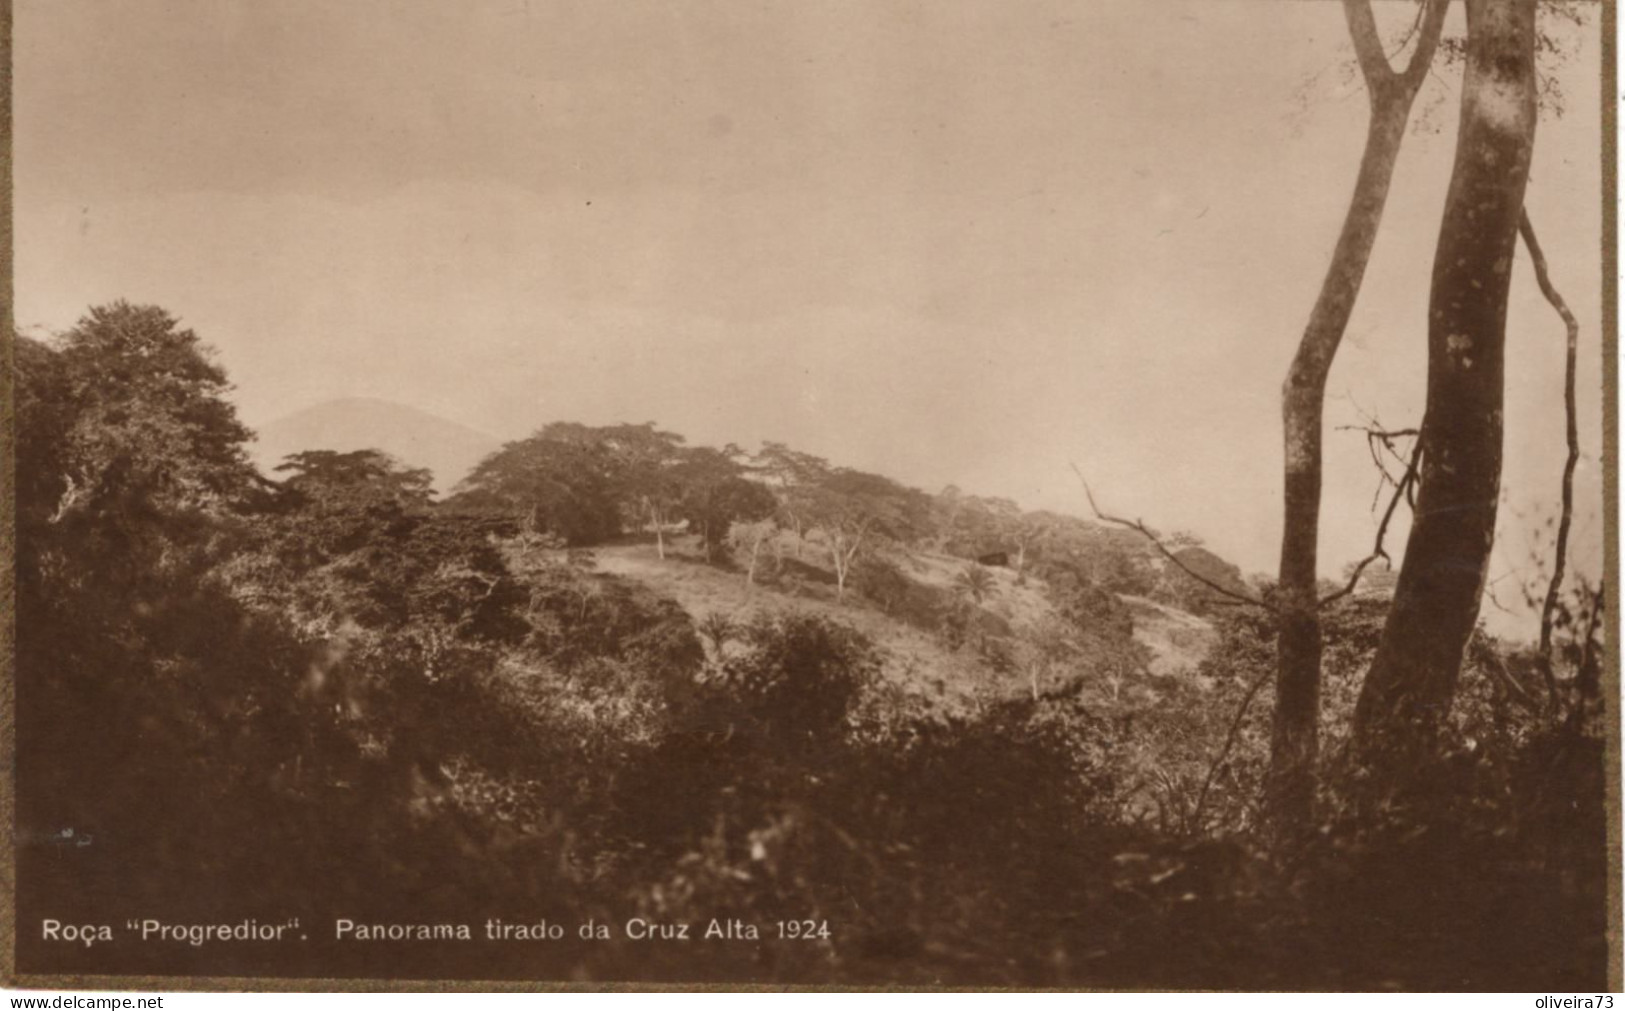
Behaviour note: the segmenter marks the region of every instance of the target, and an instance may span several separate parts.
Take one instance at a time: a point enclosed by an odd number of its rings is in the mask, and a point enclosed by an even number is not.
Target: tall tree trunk
[[[1466,643],[1476,624],[1493,543],[1502,463],[1505,331],[1508,291],[1536,124],[1535,0],[1467,0],[1468,39],[1456,157],[1434,261],[1429,307],[1427,408],[1421,430],[1422,464],[1416,514],[1384,633],[1357,703],[1354,730],[1355,758],[1369,770],[1377,796],[1393,795],[1433,756],[1437,734],[1451,707]]]
[[[1289,832],[1309,823],[1317,751],[1322,648],[1318,593],[1318,541],[1322,470],[1322,435],[1325,387],[1362,283],[1380,224],[1413,101],[1434,55],[1448,0],[1430,0],[1421,12],[1417,47],[1403,72],[1393,72],[1383,51],[1368,0],[1344,0],[1345,16],[1367,87],[1370,104],[1368,133],[1353,196],[1325,279],[1282,390],[1284,449],[1284,518],[1277,601],[1278,619],[1276,699],[1268,790],[1269,809],[1278,829]]]

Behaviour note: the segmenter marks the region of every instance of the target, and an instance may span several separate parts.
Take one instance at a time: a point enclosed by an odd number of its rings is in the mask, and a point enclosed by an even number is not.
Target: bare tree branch
[[[1400,500],[1405,497],[1416,482],[1422,449],[1422,443],[1419,436],[1414,445],[1404,473],[1395,484],[1395,489],[1378,527],[1372,552],[1358,563],[1345,586],[1339,590],[1321,599],[1319,605],[1324,607],[1352,593],[1365,569],[1379,558],[1391,561],[1384,544],[1386,533]],[[1379,432],[1372,438],[1383,439],[1401,435],[1420,436],[1416,429],[1404,429],[1393,433]]]
[[[1394,440],[1407,437],[1417,437],[1421,434],[1419,428],[1386,429],[1376,426],[1343,425],[1338,427],[1338,431],[1360,431],[1366,433],[1369,438],[1390,445]]]
[[[1262,685],[1275,673],[1273,669],[1266,669],[1250,685],[1232,720],[1226,739],[1221,749],[1210,766],[1199,794],[1192,816],[1192,824],[1200,828],[1202,814],[1209,791],[1218,771],[1226,760],[1233,746],[1244,718],[1252,702]]]
[[[1383,486],[1398,485],[1401,479],[1394,478],[1383,461],[1382,453],[1386,451],[1401,468],[1402,478],[1409,465],[1408,459],[1397,450],[1394,444],[1400,438],[1420,438],[1420,430],[1412,428],[1392,430],[1382,429],[1373,417],[1370,425],[1339,425],[1337,431],[1360,431],[1366,434],[1368,451],[1381,476],[1378,487],[1378,491],[1373,500],[1373,511]]]
[[[1413,19],[1411,25],[1391,50],[1386,52],[1386,58],[1391,65],[1393,60],[1400,54],[1421,29],[1422,23],[1427,10],[1426,5],[1418,4],[1416,15]]]
[[[1537,713],[1541,706],[1521,685],[1506,666],[1504,658],[1497,652],[1492,651],[1488,654],[1491,661],[1482,665],[1497,677],[1508,695],[1529,711]]]
[[[1508,615],[1516,616],[1516,612],[1500,601],[1496,593],[1496,586],[1504,580],[1517,574],[1516,570],[1509,570],[1501,575],[1486,582],[1485,591],[1485,597],[1495,608]]]
[[[1532,261],[1538,286],[1563,321],[1566,331],[1565,399],[1567,455],[1562,478],[1560,519],[1554,551],[1554,569],[1542,609],[1539,648],[1540,660],[1550,702],[1556,704],[1557,690],[1552,658],[1554,621],[1566,569],[1566,559],[1572,523],[1573,497],[1573,478],[1579,457],[1576,393],[1578,321],[1551,282],[1547,262],[1525,208],[1521,216],[1519,230]]]
[[[1074,461],[1071,466],[1082,484],[1092,511],[1097,519],[1139,532],[1154,545],[1163,556],[1192,578],[1230,599],[1269,610],[1274,610],[1268,603],[1261,599],[1245,594],[1236,592],[1209,579],[1194,571],[1168,549],[1157,535],[1139,521],[1132,521],[1105,514],[1099,508],[1085,477]]]

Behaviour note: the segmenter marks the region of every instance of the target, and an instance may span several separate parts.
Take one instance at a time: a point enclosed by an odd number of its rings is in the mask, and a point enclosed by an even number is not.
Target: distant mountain
[[[410,466],[426,468],[433,472],[435,489],[444,495],[486,455],[500,447],[502,441],[493,436],[406,405],[371,398],[353,397],[325,402],[280,418],[259,428],[258,440],[250,446],[250,455],[266,474],[275,477],[272,469],[288,454],[309,450],[350,451],[371,448],[385,451]]]

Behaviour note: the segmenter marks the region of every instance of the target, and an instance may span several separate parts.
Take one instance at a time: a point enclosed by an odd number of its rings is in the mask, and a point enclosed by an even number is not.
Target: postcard
[[[767,0],[277,0],[12,0],[9,16],[8,554],[9,984],[126,989],[700,986],[1219,990],[1502,990],[1591,993],[1620,986],[1614,4],[1572,0]]]

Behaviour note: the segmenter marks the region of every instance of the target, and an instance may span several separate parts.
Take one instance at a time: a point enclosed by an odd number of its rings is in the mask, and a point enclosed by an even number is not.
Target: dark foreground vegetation
[[[1087,986],[1592,990],[1604,986],[1606,876],[1602,720],[1581,702],[1598,659],[1594,603],[1568,619],[1554,696],[1524,648],[1475,635],[1438,762],[1414,776],[1416,788],[1373,809],[1339,766],[1340,747],[1389,604],[1381,595],[1353,594],[1325,614],[1325,740],[1313,832],[1288,848],[1272,844],[1260,824],[1276,632],[1266,611],[1229,606],[1131,534],[955,492],[928,495],[775,445],[756,455],[691,447],[651,426],[553,425],[489,458],[446,502],[434,502],[428,476],[375,453],[300,453],[269,481],[248,465],[223,371],[161,310],[120,304],[96,310],[58,342],[18,341],[17,963],[22,971]],[[643,535],[672,563],[722,568],[766,595],[821,604],[700,620],[640,582],[596,570],[593,548]],[[985,673],[986,683],[954,706],[888,677],[879,644],[835,609],[907,625]],[[1154,673],[1122,597],[1145,597],[1204,618],[1217,636],[1196,671]],[[125,922],[280,923],[299,918],[300,942],[134,942]],[[337,918],[368,924],[469,923],[471,941],[335,940]],[[985,606],[1013,578],[1045,601],[1042,619],[1016,625]],[[43,920],[114,926],[117,940],[85,946],[41,937]],[[953,587],[934,587],[910,575],[911,552],[964,560]],[[1191,566],[1222,584],[1242,576],[1190,539],[1168,538]],[[486,940],[486,922],[562,924],[561,940]],[[630,919],[693,924],[689,941],[628,939]],[[754,924],[762,940],[701,940],[711,919]],[[813,921],[810,939],[779,940],[777,922]],[[611,927],[607,940],[578,939],[587,921]],[[1002,555],[998,577],[971,560]]]

